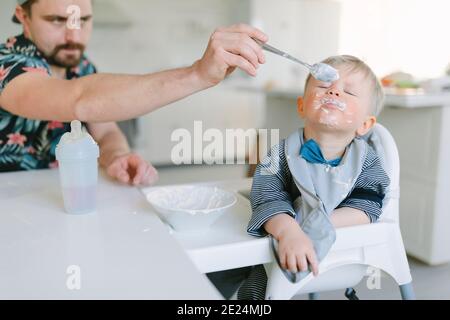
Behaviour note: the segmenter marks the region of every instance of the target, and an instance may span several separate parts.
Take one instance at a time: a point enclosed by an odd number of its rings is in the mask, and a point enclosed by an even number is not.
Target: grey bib
[[[285,152],[290,172],[301,195],[294,202],[294,208],[297,214],[296,218],[302,229],[312,241],[319,263],[325,258],[336,239],[335,229],[330,220],[330,216],[334,209],[348,196],[361,172],[363,164],[367,154],[367,143],[360,139],[355,139],[347,148],[340,164],[336,168],[325,164],[311,164],[301,157],[300,150],[304,142],[303,128],[288,137],[285,146]],[[282,269],[288,279],[292,282],[299,282],[311,271],[295,273]],[[272,246],[276,257],[279,264],[277,245],[277,241],[272,238]]]

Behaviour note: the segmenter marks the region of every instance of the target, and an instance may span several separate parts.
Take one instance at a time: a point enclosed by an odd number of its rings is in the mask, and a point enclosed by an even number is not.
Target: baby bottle
[[[97,144],[89,134],[82,130],[80,121],[75,120],[71,124],[71,132],[65,133],[62,137],[56,149],[56,158],[59,163],[59,168],[60,180],[65,209],[68,214],[85,214],[95,212],[96,208],[96,192],[98,176],[98,166],[99,148]]]

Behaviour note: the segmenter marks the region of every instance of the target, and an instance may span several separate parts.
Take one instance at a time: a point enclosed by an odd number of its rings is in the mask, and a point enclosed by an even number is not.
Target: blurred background
[[[94,0],[95,23],[94,34],[87,53],[101,72],[124,73],[145,73],[189,65],[201,57],[210,35],[217,27],[242,22],[261,28],[269,35],[271,44],[311,63],[336,54],[350,54],[360,57],[369,64],[380,78],[394,72],[402,71],[413,76],[415,81],[443,76],[450,61],[450,42],[445,40],[444,35],[450,28],[448,17],[450,2],[443,0],[280,0],[132,0],[127,1],[107,0]],[[140,150],[157,165],[171,165],[170,152],[174,144],[169,137],[175,128],[192,128],[194,120],[203,120],[204,128],[282,128],[282,137],[298,126],[297,117],[289,112],[279,112],[294,105],[288,101],[281,101],[281,110],[266,109],[267,93],[273,99],[277,93],[279,99],[302,94],[307,69],[267,53],[267,64],[261,68],[257,78],[253,79],[238,71],[222,85],[156,112],[124,127],[133,145]],[[3,0],[0,15],[0,37],[4,39],[20,32],[20,27],[9,22],[15,5],[14,0]]]
[[[268,34],[270,44],[311,63],[317,62],[331,55],[350,54],[363,59],[378,75],[386,90],[386,106],[378,120],[392,133],[398,144],[401,160],[401,211],[402,231],[408,253],[422,262],[412,262],[413,273],[424,297],[450,297],[450,276],[450,232],[450,202],[448,198],[450,187],[450,127],[450,40],[448,42],[450,1],[443,0],[128,0],[94,0],[94,33],[87,54],[102,73],[149,73],[171,68],[190,65],[202,56],[210,35],[215,28],[241,22],[258,27]],[[219,129],[254,128],[279,129],[281,140],[301,125],[296,113],[296,98],[302,94],[306,74],[305,69],[279,57],[266,53],[267,63],[261,67],[257,78],[251,78],[238,71],[220,85],[138,119],[120,123],[133,147],[160,169],[161,184],[244,177],[249,173],[249,165],[174,166],[171,160],[171,151],[176,142],[171,141],[172,132],[181,127],[193,132],[194,121],[202,120],[204,130],[211,128]],[[20,26],[12,24],[10,19],[15,6],[15,0],[2,0],[0,15],[0,37],[4,40],[21,32]],[[248,159],[249,153],[245,151],[236,156],[240,159]],[[202,152],[193,154],[194,159],[202,159]],[[431,273],[435,276],[432,280],[427,275]]]

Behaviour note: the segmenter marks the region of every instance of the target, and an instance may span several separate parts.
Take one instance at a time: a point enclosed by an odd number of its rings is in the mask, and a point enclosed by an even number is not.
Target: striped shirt
[[[272,148],[265,161],[258,165],[254,177],[250,199],[252,210],[252,216],[247,230],[250,235],[261,237],[268,235],[263,226],[264,223],[274,216],[281,213],[287,213],[296,219],[296,213],[292,202],[299,197],[300,193],[290,172],[286,158],[285,151],[285,139],[280,144]],[[382,166],[380,159],[372,148],[368,144],[368,151],[361,171],[352,190],[337,208],[346,207],[358,209],[364,212],[369,218],[372,223],[377,221],[381,215],[383,200],[390,182],[389,178]],[[278,163],[277,170],[272,172],[274,174],[267,174],[267,167],[268,159],[277,159]],[[277,152],[277,157],[273,157],[273,152]]]

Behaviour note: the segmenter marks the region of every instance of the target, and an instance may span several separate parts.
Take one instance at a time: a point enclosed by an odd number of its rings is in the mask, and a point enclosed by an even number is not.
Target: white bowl
[[[234,193],[216,187],[198,186],[171,186],[169,187],[160,187],[152,188],[146,195],[147,199],[155,209],[162,220],[171,226],[174,230],[179,232],[206,231],[225,211],[236,203],[237,199]]]

